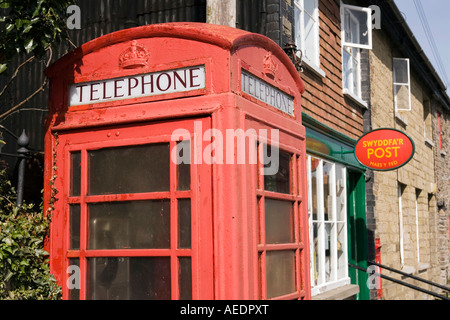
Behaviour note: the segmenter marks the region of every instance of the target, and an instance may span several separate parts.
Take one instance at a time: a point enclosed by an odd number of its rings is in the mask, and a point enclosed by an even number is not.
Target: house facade
[[[365,271],[373,261],[440,284],[447,284],[449,262],[449,167],[445,160],[449,155],[449,101],[442,84],[428,60],[420,52],[419,47],[392,1],[282,0],[211,0],[179,1],[176,5],[161,1],[115,1],[109,8],[104,0],[97,6],[91,1],[80,0],[78,4],[82,13],[81,29],[70,30],[72,41],[77,46],[111,32],[137,26],[167,22],[186,21],[227,25],[266,36],[280,46],[292,60],[306,88],[302,96],[302,123],[306,130],[306,165],[303,174],[307,190],[308,239],[310,295],[314,300],[373,299],[427,299],[430,297],[386,280],[370,282],[370,275]],[[362,135],[372,130],[387,127],[404,132],[415,142],[415,156],[406,166],[391,172],[379,172],[370,170],[361,165],[354,155],[355,146]],[[7,118],[18,127],[28,126],[31,131],[42,131],[43,123],[31,124],[36,110],[25,111]],[[43,139],[33,143],[43,151]],[[381,269],[382,274],[395,277],[394,273]],[[41,97],[40,103],[46,103],[46,97]],[[36,67],[35,74],[43,71]],[[60,57],[67,48],[62,47]]]

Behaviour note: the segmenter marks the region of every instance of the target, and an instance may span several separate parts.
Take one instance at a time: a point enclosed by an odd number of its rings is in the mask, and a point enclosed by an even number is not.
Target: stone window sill
[[[352,101],[362,108],[364,109],[368,109],[368,103],[364,101],[360,98],[355,95],[346,89],[344,89],[343,92],[344,96]]]
[[[359,293],[359,286],[350,284],[339,288],[322,293],[318,295],[312,297],[312,300],[320,301],[329,300],[344,300],[349,298]]]
[[[304,67],[316,75],[320,77],[324,78],[326,77],[326,73],[318,66],[312,63],[307,60],[303,60],[302,62],[303,66]]]
[[[405,127],[408,126],[408,123],[406,119],[401,116],[398,112],[395,112],[395,117],[398,122],[400,122],[401,125]]]
[[[431,147],[431,149],[435,147],[435,145],[432,140],[426,137],[425,138],[425,145],[427,145],[430,149]]]

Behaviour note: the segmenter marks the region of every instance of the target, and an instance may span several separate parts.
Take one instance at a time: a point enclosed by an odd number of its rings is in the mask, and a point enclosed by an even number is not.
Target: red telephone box
[[[305,87],[292,63],[280,47],[266,37],[223,26],[191,23],[172,23],[146,26],[111,33],[87,43],[59,60],[46,71],[51,83],[49,114],[46,129],[45,203],[52,219],[49,247],[52,271],[62,288],[64,299],[310,299],[308,227],[306,198],[305,131],[301,121],[301,94]]]

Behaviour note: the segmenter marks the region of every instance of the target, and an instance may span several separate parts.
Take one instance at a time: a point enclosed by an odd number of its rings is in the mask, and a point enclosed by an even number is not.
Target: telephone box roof
[[[64,56],[46,69],[45,74],[50,79],[58,77],[60,70],[65,69],[71,65],[75,65],[78,61],[82,60],[84,56],[112,45],[136,39],[163,37],[196,41],[210,44],[232,52],[246,46],[253,46],[260,47],[272,52],[285,65],[292,77],[296,80],[298,88],[301,94],[304,92],[304,85],[298,72],[289,58],[278,44],[265,36],[226,26],[200,23],[175,22],[177,23],[170,23],[147,25],[118,31],[99,37],[84,44]]]

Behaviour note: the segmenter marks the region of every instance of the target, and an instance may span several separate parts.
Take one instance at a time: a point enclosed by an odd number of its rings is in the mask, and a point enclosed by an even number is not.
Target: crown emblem
[[[149,57],[149,53],[145,47],[138,44],[136,40],[133,40],[129,48],[128,48],[120,55],[119,60],[119,66],[124,69],[131,69],[148,66],[147,65]]]
[[[278,65],[274,62],[272,55],[273,54],[269,52],[264,58],[263,61],[263,65],[265,74],[273,78],[275,77],[275,73],[276,73],[278,69]]]

